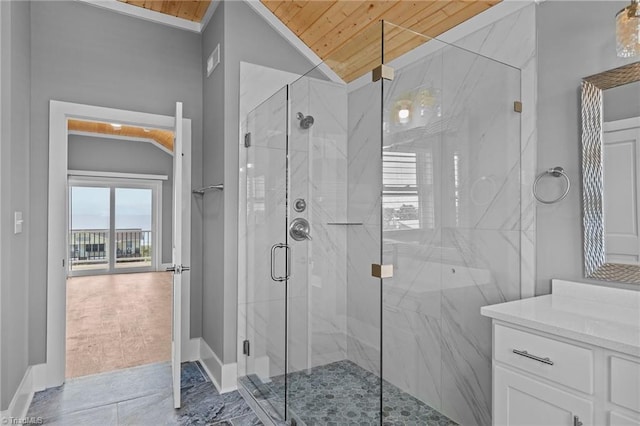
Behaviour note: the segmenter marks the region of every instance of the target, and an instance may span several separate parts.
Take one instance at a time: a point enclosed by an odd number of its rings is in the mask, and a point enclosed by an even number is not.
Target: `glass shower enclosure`
[[[520,70],[464,49],[382,21],[335,51],[325,62],[274,93],[246,116],[242,117],[240,221],[238,311],[238,389],[266,422],[315,425],[332,424],[491,424],[491,330],[489,321],[480,316],[480,306],[520,298],[520,114],[513,105],[520,100]]]

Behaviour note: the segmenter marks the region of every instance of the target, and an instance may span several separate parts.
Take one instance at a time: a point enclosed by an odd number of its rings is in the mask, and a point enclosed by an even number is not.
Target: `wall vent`
[[[217,44],[216,48],[214,49],[210,55],[207,60],[207,77],[209,77],[213,71],[220,62],[220,44]]]

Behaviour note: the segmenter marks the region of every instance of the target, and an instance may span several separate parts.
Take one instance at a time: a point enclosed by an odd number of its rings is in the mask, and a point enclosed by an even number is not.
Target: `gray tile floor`
[[[253,426],[262,424],[237,391],[220,395],[197,362],[183,363],[181,388],[182,396],[182,407],[178,410],[173,409],[171,385],[171,367],[169,363],[154,364],[67,380],[63,386],[36,393],[28,412],[28,417],[42,417],[45,424],[56,425],[106,426],[113,425],[212,425]]]
[[[408,394],[386,381],[381,382],[378,377],[349,361],[345,360],[314,368],[309,371],[302,371],[289,374],[287,385],[287,402],[293,417],[309,426],[317,425],[380,425],[380,389],[382,385],[382,424],[386,426],[451,426],[457,424],[421,401]],[[273,419],[281,419],[284,409],[285,376],[273,377],[269,383],[262,383],[256,375],[240,378],[242,384]]]

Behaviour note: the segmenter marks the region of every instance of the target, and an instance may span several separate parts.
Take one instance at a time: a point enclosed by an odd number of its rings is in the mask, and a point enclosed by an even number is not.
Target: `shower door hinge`
[[[250,356],[250,341],[248,340],[244,340],[243,343],[243,355]]]
[[[372,70],[372,81],[375,82],[381,79],[384,79],[392,81],[394,78],[394,68],[387,65],[382,64]]]
[[[522,102],[518,101],[515,101],[514,104],[514,111],[520,113],[522,112]]]
[[[248,148],[251,146],[251,133],[249,132],[244,135],[244,145],[247,149]]]
[[[393,264],[371,264],[371,276],[378,278],[393,278]]]

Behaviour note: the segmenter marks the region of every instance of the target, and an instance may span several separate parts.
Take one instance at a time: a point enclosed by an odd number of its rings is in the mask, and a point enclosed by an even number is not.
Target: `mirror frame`
[[[586,278],[608,281],[614,281],[627,283],[640,284],[640,265],[631,265],[606,262],[605,255],[604,211],[603,198],[603,91],[612,88],[635,82],[640,81],[640,61],[584,78],[581,87],[582,147],[583,214],[584,250],[584,273]]]

